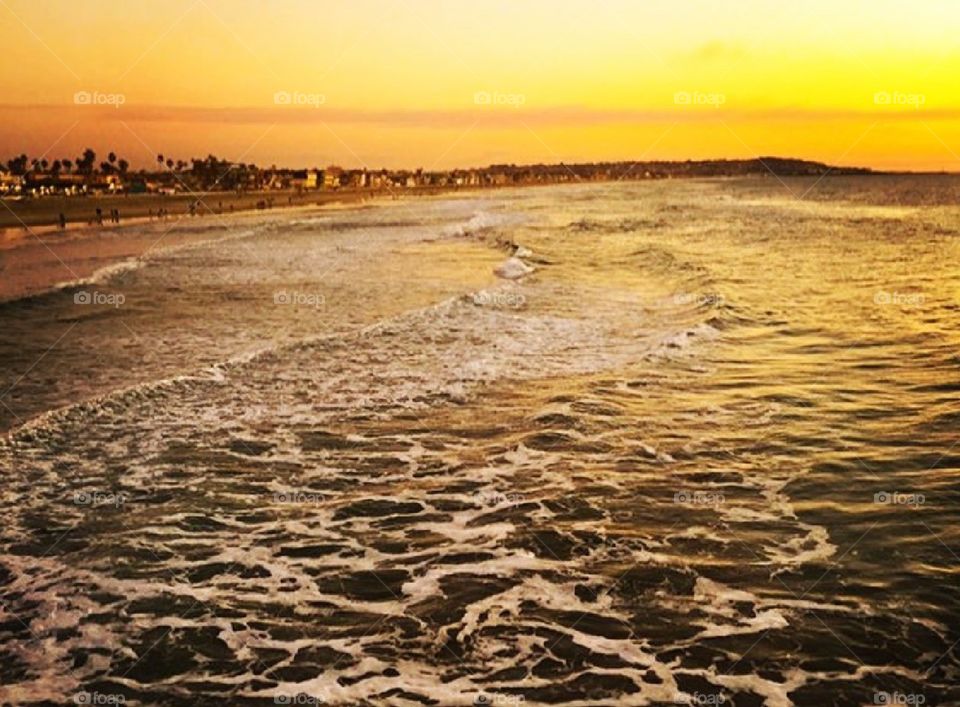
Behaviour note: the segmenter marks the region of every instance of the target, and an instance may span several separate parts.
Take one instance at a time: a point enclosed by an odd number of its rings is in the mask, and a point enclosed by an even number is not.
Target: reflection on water
[[[955,179],[827,179],[801,203],[774,180],[569,186],[296,217],[249,227],[246,235],[164,252],[111,278],[2,306],[7,425],[53,410],[15,429],[0,449],[5,515],[0,535],[0,699],[20,703],[109,698],[147,704],[690,704],[771,705],[947,704],[960,699],[957,453],[960,316]],[[517,247],[533,274],[508,282],[491,274]],[[114,295],[113,304],[77,304],[77,291]],[[814,182],[797,180],[784,185],[803,194]]]

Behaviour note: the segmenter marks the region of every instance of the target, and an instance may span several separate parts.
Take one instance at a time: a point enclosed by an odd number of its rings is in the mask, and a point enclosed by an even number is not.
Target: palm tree
[[[126,175],[129,168],[129,164],[127,160],[121,158],[118,163],[119,170],[122,175]]]
[[[158,167],[162,170],[164,162],[164,158],[163,154],[159,154],[158,153],[157,158]]]
[[[96,156],[95,151],[90,148],[86,148],[83,153],[82,157],[77,158],[76,163],[77,169],[79,172],[88,176],[93,173],[95,164]]]
[[[25,154],[21,154],[21,155],[7,161],[7,168],[12,174],[20,176],[27,173],[28,159]]]
[[[116,163],[117,159],[117,155],[113,152],[111,151],[108,155],[108,162],[112,165]]]
[[[61,161],[64,168],[65,168],[67,172],[70,172],[73,166],[73,161],[69,159],[65,159]]]
[[[166,161],[166,165],[168,169],[172,171],[173,168],[175,163],[173,159],[169,157]]]

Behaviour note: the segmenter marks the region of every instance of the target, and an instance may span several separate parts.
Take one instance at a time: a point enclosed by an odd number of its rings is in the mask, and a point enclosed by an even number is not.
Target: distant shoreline
[[[62,233],[88,229],[92,230],[162,220],[172,223],[181,219],[206,218],[243,213],[288,208],[323,206],[338,203],[350,203],[393,196],[423,196],[456,190],[451,187],[420,187],[405,190],[369,189],[343,189],[335,191],[310,191],[278,190],[237,193],[231,192],[179,193],[174,195],[138,194],[91,196],[51,196],[20,200],[0,199],[4,208],[0,209],[0,245],[19,240],[22,235]],[[120,224],[109,221],[112,209],[119,210]],[[59,223],[61,212],[66,217],[67,229],[61,229]],[[97,223],[97,208],[102,212],[103,224]],[[167,213],[163,218],[159,216],[161,208]],[[195,204],[193,216],[190,209],[191,204]]]
[[[323,206],[338,203],[354,203],[371,199],[414,197],[505,188],[520,188],[579,183],[601,183],[620,180],[608,179],[583,179],[564,182],[546,181],[497,184],[444,185],[421,185],[413,187],[342,188],[335,190],[263,190],[244,192],[183,192],[171,195],[154,193],[80,196],[48,196],[18,200],[0,198],[0,250],[30,234],[51,234],[89,230],[163,220],[173,222],[186,218],[199,218],[287,208]],[[912,172],[852,171],[840,168],[820,174],[759,173],[671,175],[654,179],[816,178],[844,176],[882,177],[901,176],[952,176],[960,173],[942,172]],[[120,223],[110,222],[110,215],[113,208],[119,211]],[[66,229],[60,228],[60,213],[66,217]],[[103,223],[97,223],[97,208],[101,212]],[[191,203],[195,205],[193,215],[190,210]],[[161,208],[166,214],[161,218]]]

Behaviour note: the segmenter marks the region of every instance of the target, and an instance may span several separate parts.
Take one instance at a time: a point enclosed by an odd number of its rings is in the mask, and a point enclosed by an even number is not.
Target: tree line
[[[254,164],[234,163],[211,154],[206,157],[187,160],[169,158],[161,153],[156,156],[157,169],[151,174],[167,182],[181,182],[196,186],[229,190],[259,184],[263,179],[263,171]],[[67,174],[80,175],[88,179],[96,175],[117,175],[123,178],[133,174],[144,176],[150,174],[146,169],[131,173],[129,161],[120,157],[113,151],[109,152],[105,160],[98,162],[97,153],[91,148],[87,148],[74,159],[65,158],[49,160],[45,157],[30,158],[24,153],[6,160],[5,164],[7,171],[13,175],[22,177],[34,174],[47,174],[56,177]]]

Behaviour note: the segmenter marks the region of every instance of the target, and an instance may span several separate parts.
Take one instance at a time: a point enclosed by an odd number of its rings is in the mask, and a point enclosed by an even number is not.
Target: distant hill
[[[543,165],[491,165],[482,171],[512,175],[575,176],[585,179],[620,178],[642,178],[730,176],[770,175],[783,176],[804,176],[870,174],[875,173],[867,168],[831,166],[823,163],[797,159],[774,157],[761,157],[747,160],[710,160],[613,162]]]

